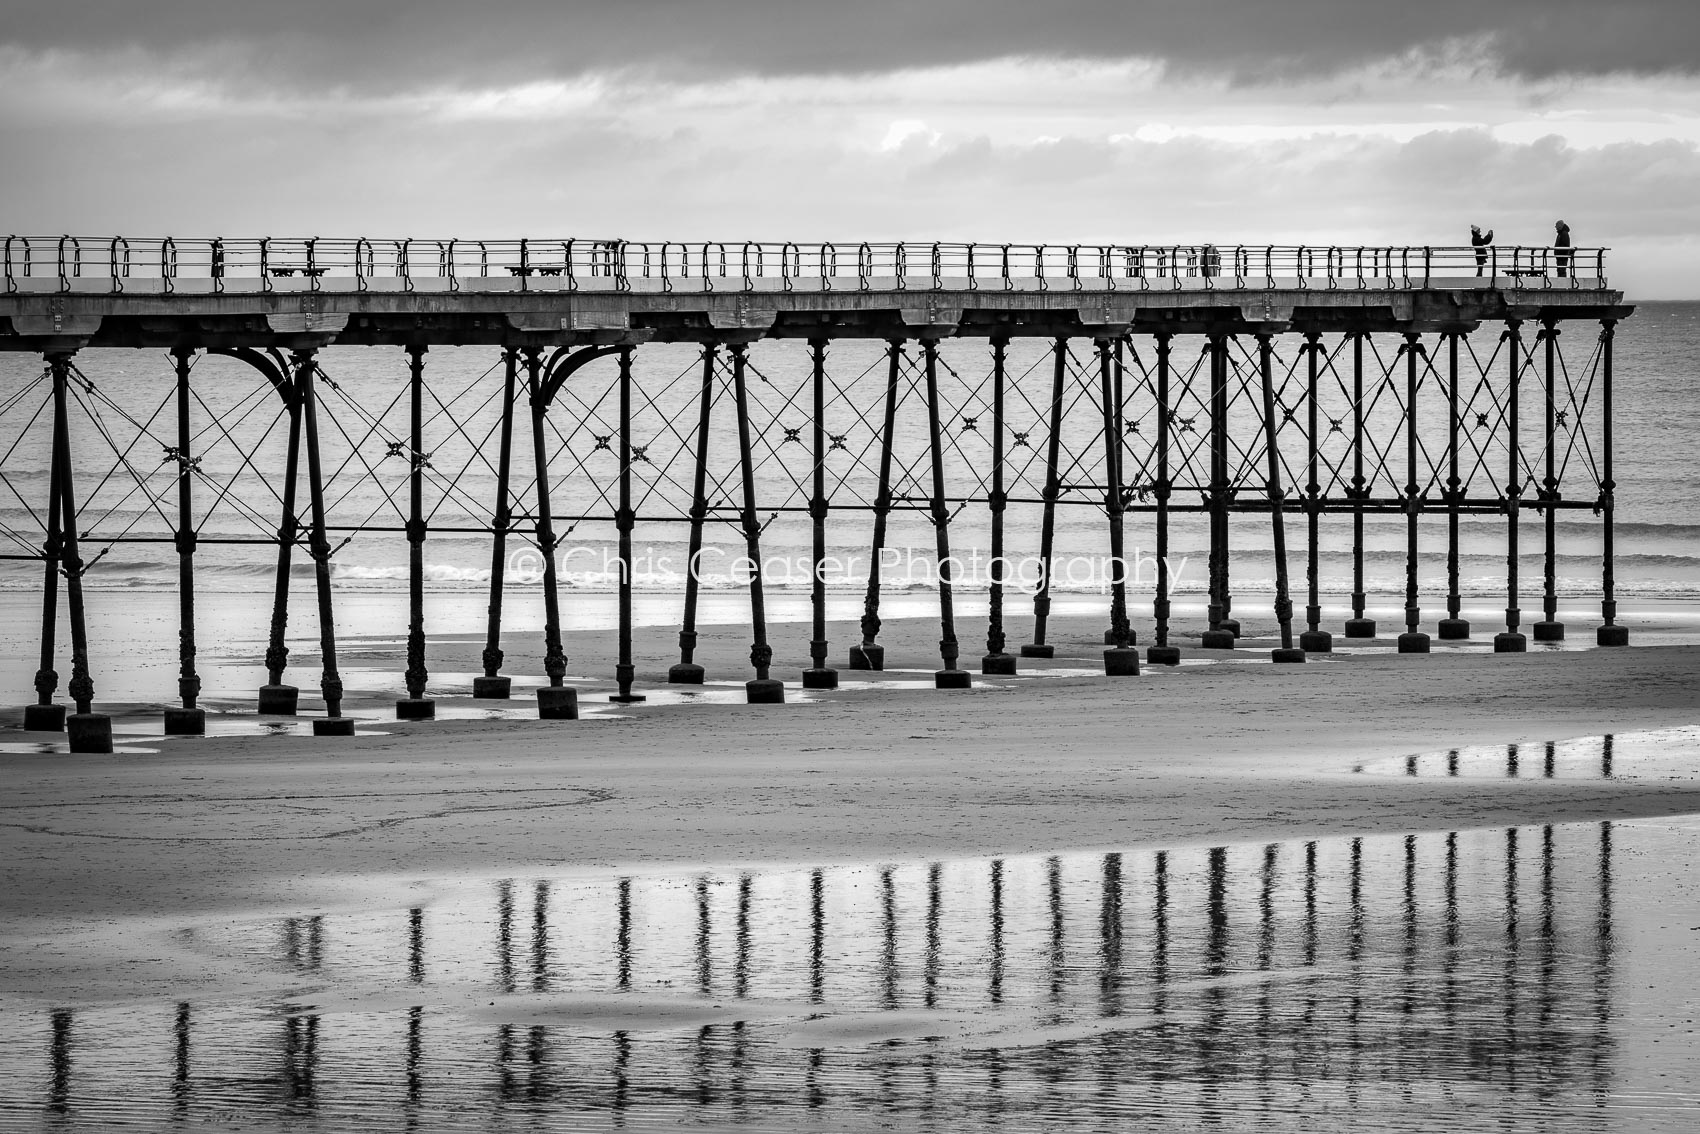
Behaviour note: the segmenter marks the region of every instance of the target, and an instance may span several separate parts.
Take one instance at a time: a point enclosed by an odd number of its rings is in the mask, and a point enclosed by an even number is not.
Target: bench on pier
[[[534,274],[540,276],[561,276],[566,270],[566,265],[540,265],[510,266],[506,269],[512,275],[520,277],[528,277]]]
[[[266,270],[272,277],[292,277],[298,273],[303,276],[316,278],[325,275],[328,269],[323,267],[305,267],[271,266]]]
[[[1546,278],[1548,274],[1547,270],[1543,268],[1505,268],[1503,274],[1512,278]]]

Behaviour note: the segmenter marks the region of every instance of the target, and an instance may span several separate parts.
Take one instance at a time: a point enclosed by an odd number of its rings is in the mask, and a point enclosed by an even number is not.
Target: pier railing
[[[3,240],[4,289],[8,293],[184,293],[337,291],[804,292],[919,290],[1077,290],[1407,289],[1437,287],[1579,288],[1605,286],[1604,247],[1514,246],[1095,245],[946,243],[641,242],[612,239],[426,240],[420,239],[31,237],[12,235]]]

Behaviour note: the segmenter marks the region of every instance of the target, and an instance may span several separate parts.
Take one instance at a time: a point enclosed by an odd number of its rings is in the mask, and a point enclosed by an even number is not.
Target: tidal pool
[[[241,969],[269,991],[219,998],[47,1005],[0,1002],[0,1127],[49,1130],[166,1129],[352,1130],[745,1128],[786,1130],[1181,1129],[1543,1130],[1694,1129],[1700,1122],[1700,1054],[1691,989],[1700,953],[1700,907],[1693,895],[1700,820],[1574,824],[1159,850],[732,870],[576,873],[427,881],[360,911],[185,924],[170,931],[174,946]]]

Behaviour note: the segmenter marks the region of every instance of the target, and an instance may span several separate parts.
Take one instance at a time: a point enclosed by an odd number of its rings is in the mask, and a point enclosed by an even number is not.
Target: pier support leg
[[[354,735],[354,721],[342,715],[343,684],[337,666],[330,560],[332,552],[327,533],[323,473],[317,424],[317,396],[314,386],[315,352],[309,349],[292,352],[292,360],[303,409],[311,521],[310,553],[314,563],[322,664],[321,689],[326,707],[326,716],[313,721],[313,735]]]
[[[879,479],[874,508],[874,525],[868,579],[861,625],[862,642],[849,650],[849,667],[853,670],[884,670],[884,647],[876,643],[881,624],[880,615],[881,554],[885,544],[889,513],[893,504],[891,488],[891,467],[903,350],[902,339],[892,339],[888,346],[888,375],[879,464]]]
[[[812,634],[810,645],[811,667],[803,672],[802,681],[804,689],[833,689],[838,685],[838,671],[828,665],[829,642],[827,636],[825,573],[826,545],[826,522],[830,505],[826,494],[825,367],[827,340],[823,338],[810,339],[812,370],[813,413],[812,418],[812,443],[814,459],[813,493],[810,503],[812,527],[812,553],[811,594]]]
[[[396,716],[403,720],[425,720],[435,718],[434,701],[424,697],[428,675],[426,668],[423,603],[423,548],[427,533],[423,504],[423,472],[426,460],[423,448],[423,368],[426,346],[414,345],[407,348],[410,364],[410,512],[407,528],[409,547],[409,584],[410,612],[405,679],[408,697],[396,703]]]
[[[74,489],[74,467],[70,444],[68,413],[68,385],[72,354],[55,353],[48,356],[54,385],[55,465],[58,477],[61,532],[61,563],[66,583],[67,604],[72,640],[72,675],[66,687],[76,710],[64,720],[71,753],[99,754],[112,752],[111,717],[93,712],[94,686],[89,668],[85,610],[81,582],[84,566],[79,553],[77,511]]]
[[[196,637],[194,559],[196,534],[192,512],[192,481],[195,465],[191,450],[193,435],[191,431],[189,382],[193,353],[189,347],[178,347],[173,352],[176,374],[177,443],[175,455],[178,465],[178,525],[174,538],[179,564],[179,646],[180,664],[179,687],[180,707],[165,709],[163,724],[165,735],[203,735],[205,731],[205,711],[196,705],[202,685],[196,669]]]
[[[747,702],[753,704],[782,703],[784,699],[784,684],[770,675],[772,650],[767,641],[765,618],[760,540],[761,526],[757,516],[755,478],[749,424],[746,373],[746,344],[739,343],[731,346],[734,391],[739,437],[739,454],[742,485],[742,525],[746,542],[746,552],[751,564],[750,590],[752,631],[751,663],[755,671],[755,678],[745,684]]]
[[[1347,495],[1352,499],[1353,541],[1352,547],[1353,577],[1352,602],[1353,616],[1343,625],[1344,636],[1348,638],[1374,638],[1376,633],[1376,621],[1365,616],[1364,540],[1364,516],[1363,505],[1368,493],[1364,469],[1364,425],[1363,332],[1351,332],[1353,385],[1352,424],[1353,478]]]
[[[1053,349],[1053,384],[1048,438],[1046,482],[1043,491],[1043,509],[1041,526],[1040,575],[1033,600],[1034,616],[1033,642],[1020,646],[1020,656],[1030,658],[1053,658],[1055,647],[1045,642],[1047,623],[1051,602],[1055,515],[1056,505],[1061,493],[1060,468],[1063,401],[1069,353],[1067,337],[1057,337]]]
[[[1460,430],[1458,374],[1459,342],[1462,333],[1454,331],[1445,335],[1448,348],[1449,419],[1448,424],[1448,472],[1447,487],[1443,497],[1447,505],[1448,533],[1448,578],[1447,617],[1438,622],[1438,637],[1443,640],[1464,640],[1470,637],[1470,623],[1461,617],[1460,572],[1460,509],[1463,497],[1462,482],[1459,473],[1460,449]]]
[[[512,502],[510,497],[513,427],[517,382],[518,350],[509,346],[504,351],[504,381],[497,468],[496,499],[492,523],[492,551],[486,641],[481,660],[484,674],[473,679],[473,698],[478,699],[509,699],[511,695],[511,678],[499,674],[506,658],[501,646],[501,638],[506,562],[506,537],[512,523]]]
[[[1602,383],[1602,457],[1600,493],[1600,508],[1602,519],[1602,598],[1601,607],[1603,623],[1596,631],[1597,645],[1603,647],[1627,646],[1629,639],[1628,628],[1616,624],[1616,607],[1614,587],[1614,497],[1615,484],[1613,478],[1613,390],[1612,355],[1615,332],[1615,319],[1602,319],[1600,363]]]
[[[940,651],[942,668],[935,673],[935,687],[942,689],[967,688],[971,686],[971,674],[958,666],[959,646],[954,624],[953,577],[949,537],[950,515],[945,493],[940,405],[937,376],[937,342],[931,338],[922,341],[927,397],[930,458],[932,469],[931,519],[935,528],[941,627]]]
[[[1307,525],[1307,583],[1306,630],[1299,635],[1299,647],[1306,652],[1327,653],[1332,651],[1333,634],[1320,628],[1321,615],[1319,561],[1320,520],[1322,509],[1319,469],[1320,458],[1318,389],[1319,377],[1320,334],[1314,330],[1306,332],[1304,350],[1307,360],[1307,478],[1305,502]]]
[[[1267,465],[1266,491],[1270,507],[1276,590],[1274,609],[1280,632],[1280,646],[1272,651],[1272,661],[1278,663],[1303,663],[1306,659],[1305,651],[1293,645],[1292,622],[1293,609],[1289,589],[1285,533],[1285,490],[1281,480],[1277,433],[1279,423],[1276,415],[1272,366],[1272,340],[1268,333],[1258,333],[1258,342]]]
[[[1221,334],[1211,334],[1208,341],[1210,368],[1210,465],[1209,518],[1210,526],[1208,627],[1203,634],[1201,644],[1205,649],[1233,649],[1238,635],[1238,623],[1228,624],[1229,600],[1227,595],[1228,491],[1227,476],[1228,336]]]
[[[1110,642],[1104,653],[1105,674],[1111,676],[1130,676],[1139,674],[1139,654],[1133,646],[1126,605],[1126,586],[1124,524],[1125,501],[1122,470],[1121,383],[1114,380],[1115,346],[1110,339],[1100,338],[1096,345],[1099,367],[1102,420],[1105,448],[1105,507],[1109,525],[1111,604]]]
[[[1159,331],[1155,336],[1157,375],[1157,471],[1154,492],[1157,502],[1156,539],[1157,579],[1153,610],[1155,623],[1154,644],[1147,648],[1146,661],[1154,665],[1179,665],[1180,649],[1169,643],[1170,593],[1170,573],[1168,564],[1170,499],[1172,494],[1169,459],[1172,427],[1174,418],[1170,391],[1172,334]]]
[[[1514,318],[1507,321],[1507,344],[1509,379],[1507,394],[1507,429],[1508,465],[1506,486],[1507,540],[1506,570],[1507,584],[1506,630],[1494,637],[1495,653],[1526,652],[1527,640],[1518,630],[1520,619],[1518,596],[1520,499],[1522,494],[1520,438],[1518,417],[1520,380],[1522,367],[1520,329],[1521,321]]]
[[[988,623],[986,644],[987,652],[981,659],[981,674],[986,675],[1014,675],[1017,671],[1017,657],[1005,652],[1006,636],[1003,622],[1004,550],[1004,525],[1007,500],[1005,489],[1005,435],[1007,336],[992,337],[993,374],[992,480],[988,502],[991,524],[991,551]]]
[[[52,391],[55,408],[54,426],[50,444],[49,497],[42,554],[44,569],[42,633],[39,666],[33,681],[38,703],[25,707],[23,725],[26,730],[60,732],[65,730],[66,707],[52,700],[60,679],[55,667],[58,589],[63,554],[60,492],[61,480],[59,465],[61,457],[57,419],[60,396],[58,377],[55,372]]]
[[[278,552],[268,646],[265,657],[269,680],[258,693],[258,713],[295,716],[298,708],[298,688],[282,681],[289,654],[286,642],[292,554],[300,535],[300,524],[296,509],[302,424],[302,399],[300,384],[290,374],[280,387],[286,398],[289,425],[281,513],[277,534]]]
[[[1557,342],[1560,332],[1555,319],[1546,319],[1541,333],[1544,349],[1544,407],[1545,473],[1538,496],[1544,511],[1543,619],[1532,627],[1533,639],[1539,642],[1555,642],[1564,640],[1564,625],[1557,618],[1556,572],[1556,516],[1560,495],[1556,464],[1556,411],[1555,394]]]
[[[1426,654],[1430,652],[1430,640],[1427,634],[1418,630],[1420,619],[1418,579],[1419,521],[1423,503],[1418,465],[1417,402],[1419,383],[1419,362],[1425,357],[1419,334],[1407,331],[1404,345],[1407,373],[1405,408],[1405,429],[1407,445],[1407,479],[1404,502],[1407,520],[1405,631],[1398,637],[1397,648],[1400,653]]]
[[[543,560],[543,592],[545,608],[545,670],[549,683],[537,690],[539,719],[578,719],[577,689],[563,685],[567,662],[561,639],[556,552],[557,545],[552,522],[545,420],[548,406],[542,386],[542,362],[537,348],[528,347],[524,349],[531,414],[536,493],[536,541]]]
[[[620,460],[619,501],[615,519],[618,533],[619,568],[618,601],[618,660],[615,667],[618,691],[608,699],[616,703],[634,703],[646,700],[646,696],[632,692],[635,673],[632,651],[633,616],[632,537],[636,517],[631,502],[631,401],[632,379],[631,367],[632,347],[624,346],[619,349],[619,456]]]
[[[718,361],[718,347],[711,343],[703,347],[699,420],[695,458],[694,483],[690,519],[683,619],[679,637],[680,661],[669,669],[669,683],[701,685],[706,677],[704,667],[693,659],[697,641],[697,609],[699,590],[699,565],[708,506],[706,494],[708,447],[715,374]]]

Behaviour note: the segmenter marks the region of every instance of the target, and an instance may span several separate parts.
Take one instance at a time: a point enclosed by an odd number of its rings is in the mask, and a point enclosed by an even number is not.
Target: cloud
[[[512,0],[293,0],[286,4],[232,4],[224,0],[61,0],[17,6],[0,30],[0,41],[33,52],[93,53],[139,49],[163,60],[194,59],[204,76],[283,88],[327,85],[352,89],[548,81],[633,68],[675,78],[751,74],[868,74],[1012,57],[1098,60],[1159,58],[1174,70],[1243,82],[1283,81],[1342,71],[1383,59],[1469,60],[1525,78],[1615,73],[1694,73],[1700,69],[1700,7],[1689,0],[1619,0],[1608,6],[1586,0],[1426,0],[1047,0],[858,0],[854,3],[809,3],[792,0]]]

